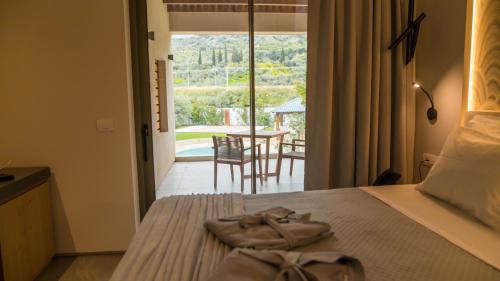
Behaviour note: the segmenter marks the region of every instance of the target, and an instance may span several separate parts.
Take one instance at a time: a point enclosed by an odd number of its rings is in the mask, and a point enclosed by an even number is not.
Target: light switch
[[[113,132],[114,130],[114,121],[111,119],[98,119],[97,122],[97,131],[100,132]]]

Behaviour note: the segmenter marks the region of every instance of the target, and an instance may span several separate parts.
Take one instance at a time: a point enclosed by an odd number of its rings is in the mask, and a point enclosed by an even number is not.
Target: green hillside
[[[222,125],[223,119],[221,108],[234,108],[241,109],[242,118],[246,113],[245,109],[249,103],[248,35],[175,35],[172,39],[172,52],[174,56],[174,74],[176,126],[201,125]],[[257,117],[259,124],[272,127],[273,115],[263,109],[278,106],[298,96],[304,98],[305,90],[307,51],[307,39],[305,35],[257,35],[255,39],[256,73],[256,88]]]
[[[208,86],[246,86],[248,82],[248,36],[244,35],[177,35],[172,38],[173,45],[172,49],[174,56],[175,85],[179,87]],[[256,84],[265,86],[276,85],[293,85],[305,79],[307,39],[305,35],[257,35],[255,39],[256,73]]]

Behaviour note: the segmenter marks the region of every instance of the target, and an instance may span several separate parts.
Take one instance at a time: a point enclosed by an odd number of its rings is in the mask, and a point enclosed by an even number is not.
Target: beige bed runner
[[[243,213],[243,201],[240,194],[226,194],[224,195],[200,195],[168,197],[157,201],[152,206],[131,243],[125,255],[112,276],[111,280],[132,280],[137,281],[170,280],[174,281],[189,280],[202,280],[211,275],[215,268],[230,250],[228,246],[219,241],[203,227],[204,220],[222,217],[235,216]]]

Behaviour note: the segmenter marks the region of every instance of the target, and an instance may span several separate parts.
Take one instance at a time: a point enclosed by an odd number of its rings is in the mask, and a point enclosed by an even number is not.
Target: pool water
[[[198,148],[194,148],[176,152],[176,156],[186,157],[187,156],[213,156],[214,153],[212,148],[210,147],[202,147]]]

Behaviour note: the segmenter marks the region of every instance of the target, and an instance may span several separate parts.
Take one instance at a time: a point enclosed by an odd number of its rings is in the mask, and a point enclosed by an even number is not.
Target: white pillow
[[[485,135],[472,129],[458,127],[449,136],[438,159],[432,168],[424,182],[417,186],[416,189],[445,201],[463,210],[500,232],[500,139]]]
[[[470,128],[492,137],[499,138],[500,140],[500,117],[492,115],[475,115],[468,123],[468,124]]]

